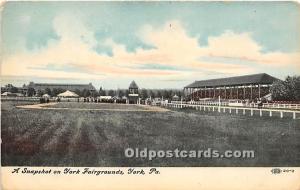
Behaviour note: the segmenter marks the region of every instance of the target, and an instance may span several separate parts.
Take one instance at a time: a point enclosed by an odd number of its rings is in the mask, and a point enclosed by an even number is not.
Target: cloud
[[[300,52],[286,53],[278,52],[262,53],[262,48],[257,42],[253,40],[250,33],[245,33],[237,34],[231,31],[226,31],[221,35],[216,37],[212,37],[208,38],[208,44],[207,48],[204,48],[204,53],[211,57],[215,57],[231,59],[238,59],[246,62],[251,61],[252,63],[256,63],[260,65],[270,65],[275,67],[296,66],[298,65],[300,58]]]
[[[116,43],[111,37],[103,41],[98,41],[95,37],[95,32],[85,25],[81,19],[71,14],[60,14],[53,21],[53,28],[59,38],[48,42],[47,48],[44,48],[32,51],[25,51],[12,55],[3,57],[2,71],[2,75],[9,76],[30,76],[52,78],[99,80],[111,77],[153,77],[163,80],[179,80],[189,78],[199,79],[199,77],[207,77],[212,73],[234,75],[247,74],[257,72],[261,72],[258,68],[262,65],[269,65],[280,68],[288,66],[295,67],[300,59],[299,52],[293,53],[272,52],[268,53],[262,53],[262,47],[252,38],[250,33],[235,33],[231,31],[225,31],[222,35],[209,37],[207,46],[199,44],[199,36],[193,37],[189,36],[186,30],[178,20],[166,22],[163,26],[156,28],[150,25],[143,26],[137,33],[143,43],[149,45],[154,48],[148,49],[137,48],[135,52],[128,52],[124,44]],[[96,45],[101,45],[112,49],[112,56],[100,54],[95,51]],[[47,69],[50,65],[55,66],[56,70]],[[152,67],[156,64],[161,67]],[[66,69],[70,67],[75,68],[70,70]],[[239,59],[239,63],[235,62]]]

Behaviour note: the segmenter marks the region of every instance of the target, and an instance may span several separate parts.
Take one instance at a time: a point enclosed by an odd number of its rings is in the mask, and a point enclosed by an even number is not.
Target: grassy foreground
[[[3,166],[115,166],[300,166],[300,119],[296,120],[264,117],[253,117],[238,115],[232,115],[191,110],[172,110],[168,112],[143,112],[133,111],[129,112],[109,111],[59,110],[16,109],[17,102],[1,102],[1,128],[2,148],[1,157]],[[144,158],[125,158],[124,149],[129,147],[142,149],[146,148],[156,150],[172,150],[177,148],[187,150],[197,150],[211,148],[221,151],[230,150],[255,150],[255,158],[248,159],[236,158],[158,158],[151,161]],[[55,107],[79,107],[77,102],[55,104]],[[110,107],[106,104],[100,104],[96,107]],[[142,109],[142,108],[134,106],[130,108]],[[116,106],[123,109],[125,105]],[[83,107],[90,107],[86,103]],[[96,106],[90,104],[91,108]],[[116,104],[111,106],[115,108]]]

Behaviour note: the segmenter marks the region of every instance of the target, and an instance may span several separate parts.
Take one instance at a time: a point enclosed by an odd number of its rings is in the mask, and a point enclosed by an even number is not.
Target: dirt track
[[[122,111],[129,112],[127,111],[142,112],[166,112],[170,110],[163,108],[155,106],[141,105],[126,105],[120,104],[117,106],[123,106],[140,108],[142,109],[128,109],[106,108],[101,108],[102,106],[100,105],[106,105],[104,104],[95,104],[100,106],[98,107],[100,108],[89,108],[71,107],[52,107],[52,106],[60,104],[61,103],[47,103],[43,104],[39,104],[27,105],[16,106],[17,108],[28,109],[32,109],[59,110],[74,110],[81,111],[79,110],[88,111]],[[108,105],[112,105],[110,104],[105,104]],[[81,103],[80,103],[78,104],[83,104]]]

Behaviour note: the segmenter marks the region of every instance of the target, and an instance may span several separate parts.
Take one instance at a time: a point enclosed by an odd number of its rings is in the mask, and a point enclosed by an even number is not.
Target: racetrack
[[[120,166],[300,166],[300,121],[296,120],[264,117],[253,117],[238,115],[231,115],[214,112],[204,112],[192,110],[173,110],[164,112],[154,111],[117,111],[120,109],[145,109],[131,104],[130,108],[125,105],[103,104],[97,104],[87,103],[81,106],[75,102],[71,103],[62,103],[46,106],[50,108],[70,108],[68,109],[34,109],[16,108],[17,102],[2,102],[1,132],[2,142],[2,166]],[[151,161],[141,158],[125,158],[124,151],[127,147],[136,148],[146,148],[156,150],[180,149],[193,150],[212,148],[222,151],[227,150],[255,150],[255,158],[250,159],[200,158],[158,158]],[[116,109],[116,111],[108,111],[104,109]],[[83,110],[91,108],[100,110]]]
[[[81,103],[73,102],[65,102],[61,103],[53,102],[52,103],[42,104],[33,104],[16,106],[17,108],[30,109],[34,109],[55,110],[68,110],[89,111],[124,111],[126,112],[131,111],[138,112],[136,111],[155,112],[165,112],[170,110],[163,108],[154,106],[144,105],[123,104],[117,104],[103,103],[99,104],[95,103],[85,103],[79,102]]]

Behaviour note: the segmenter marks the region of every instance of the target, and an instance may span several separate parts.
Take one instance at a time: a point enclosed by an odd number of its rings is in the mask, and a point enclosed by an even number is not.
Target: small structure
[[[64,92],[57,95],[58,97],[71,98],[75,98],[80,96],[75,93],[71,91],[68,90]]]
[[[15,93],[9,92],[5,92],[1,94],[1,96],[12,97],[22,97],[25,96],[21,93]]]
[[[46,94],[45,94],[41,97],[49,99],[50,97],[50,95]]]
[[[172,98],[173,101],[179,101],[179,96],[178,96],[175,94]]]
[[[40,103],[49,103],[50,99],[50,95],[46,94],[42,95],[42,97],[40,99]]]
[[[9,96],[13,93],[9,92],[5,92],[0,95],[2,96]]]
[[[128,101],[129,104],[138,104],[140,103],[139,99],[140,101],[139,96],[139,92],[138,88],[139,89],[136,83],[134,82],[136,81],[132,81],[130,84],[129,88]]]
[[[111,100],[112,98],[112,96],[99,96],[100,101],[107,100]]]

